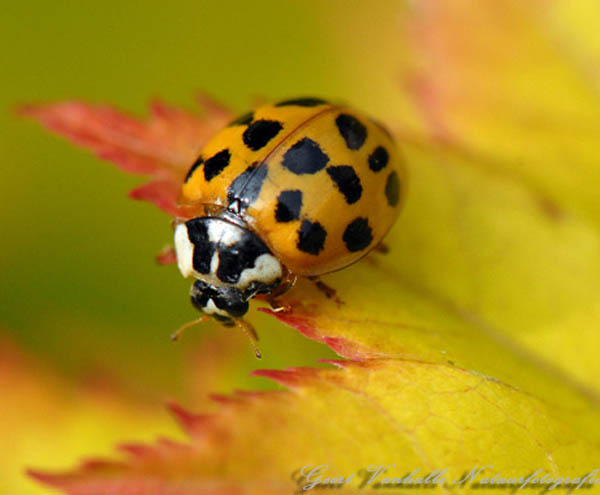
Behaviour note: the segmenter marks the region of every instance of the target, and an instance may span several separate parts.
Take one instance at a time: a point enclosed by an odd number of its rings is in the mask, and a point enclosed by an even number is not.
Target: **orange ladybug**
[[[181,190],[178,207],[187,214],[175,222],[175,252],[179,269],[184,277],[194,277],[190,298],[195,307],[225,324],[242,326],[251,336],[255,333],[241,318],[249,309],[248,301],[258,294],[279,295],[292,286],[297,276],[316,277],[351,265],[380,243],[396,219],[405,191],[406,171],[393,138],[381,125],[354,110],[315,98],[299,98],[263,106],[233,121],[208,142],[188,172]]]

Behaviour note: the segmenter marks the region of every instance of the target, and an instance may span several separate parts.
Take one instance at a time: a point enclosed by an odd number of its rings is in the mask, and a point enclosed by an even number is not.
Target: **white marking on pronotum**
[[[237,284],[226,284],[217,277],[220,260],[218,251],[213,252],[210,265],[210,274],[200,274],[194,268],[193,264],[194,246],[189,237],[186,223],[178,224],[175,230],[174,241],[178,267],[184,277],[192,276],[205,282],[217,286],[231,286],[241,289],[245,289],[253,282],[261,282],[269,285],[282,276],[282,268],[280,263],[273,255],[266,253],[257,257],[254,263],[254,267],[243,270]],[[220,237],[220,242],[228,246],[238,242],[242,237],[242,230],[226,223],[223,228],[216,227],[213,222],[209,222],[209,240],[216,243],[215,238]]]
[[[178,268],[184,277],[186,278],[194,274],[193,263],[194,246],[189,239],[187,226],[182,223],[177,226],[175,230],[174,241]]]
[[[281,277],[282,273],[281,263],[271,254],[262,254],[256,258],[253,268],[248,268],[242,271],[239,280],[234,286],[238,288],[245,288],[253,281],[261,282],[267,284],[273,283],[277,278]]]
[[[217,250],[215,250],[211,259],[210,270],[210,275],[216,277],[216,274],[218,270],[220,261],[219,254]]]
[[[242,237],[242,231],[240,228],[223,221],[212,221],[208,223],[208,232],[209,240],[215,244],[220,243],[226,246],[230,246],[240,241]]]

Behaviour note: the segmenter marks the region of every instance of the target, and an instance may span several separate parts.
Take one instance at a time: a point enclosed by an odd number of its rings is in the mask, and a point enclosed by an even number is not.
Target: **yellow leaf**
[[[405,211],[386,243],[393,249],[388,260],[379,262],[384,272],[398,275],[407,287],[450,308],[494,338],[587,389],[598,392],[600,334],[599,329],[600,221],[600,156],[597,145],[600,123],[597,64],[600,56],[599,11],[597,1],[559,2],[472,0],[441,1],[425,0],[404,5],[386,4],[388,18],[399,20],[400,30],[372,28],[372,35],[355,40],[363,47],[373,39],[394,49],[378,51],[370,44],[376,63],[366,60],[370,74],[395,60],[401,62],[403,93],[383,85],[373,105],[384,108],[389,119],[402,125],[402,145],[411,172]],[[344,20],[356,31],[370,14],[367,6],[357,13],[346,12]],[[416,135],[418,125],[405,111],[407,99],[420,110],[422,123],[429,135]],[[332,285],[347,287],[351,273],[331,276]],[[411,312],[399,299],[398,311]],[[360,282],[374,288],[374,278]],[[403,348],[410,350],[414,344],[404,343]]]
[[[279,318],[295,326],[303,325],[306,333],[332,345],[337,352],[348,358],[395,357],[454,363],[523,387],[531,375],[525,369],[539,370],[546,382],[550,373],[555,380],[595,395],[599,386],[594,379],[600,372],[598,361],[593,358],[598,345],[598,294],[600,290],[600,256],[596,229],[572,216],[557,219],[549,215],[532,192],[517,181],[489,173],[476,162],[446,150],[424,149],[404,143],[412,180],[405,211],[388,240],[392,251],[387,255],[374,254],[358,266],[325,278],[345,304],[340,307],[324,298],[305,283],[287,296],[294,305],[293,314],[277,313]],[[527,390],[540,394],[538,384]],[[552,398],[554,384],[547,389]]]
[[[562,477],[581,478],[594,469],[600,456],[596,438],[588,439],[586,434],[594,430],[590,422],[586,433],[570,425],[578,405],[565,404],[558,410],[533,396],[489,377],[450,365],[391,359],[382,359],[361,363],[340,363],[341,371],[304,368],[258,373],[274,378],[293,390],[285,392],[242,393],[224,400],[218,415],[192,416],[174,405],[174,410],[192,438],[191,446],[160,443],[154,446],[130,446],[125,462],[89,462],[75,472],[63,475],[34,474],[40,479],[74,494],[141,493],[148,495],[167,493],[182,495],[206,493],[288,494],[320,480],[319,488],[328,488],[324,478],[348,479],[334,493],[365,493],[374,488],[390,488],[382,484],[385,478],[404,478],[413,471],[413,479],[435,473],[441,476],[425,485],[434,493],[460,493],[487,493],[489,487],[477,485],[494,476],[523,478],[517,486],[534,473],[540,483],[549,486]],[[386,472],[378,472],[377,466],[389,466]],[[321,471],[320,476],[308,474],[314,469]]]

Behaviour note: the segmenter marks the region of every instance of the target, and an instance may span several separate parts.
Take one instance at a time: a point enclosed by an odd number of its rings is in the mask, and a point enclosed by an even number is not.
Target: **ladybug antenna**
[[[240,318],[236,318],[234,321],[237,327],[241,329],[247,336],[254,351],[255,355],[257,359],[261,359],[262,355],[259,350],[256,343],[259,339],[257,334],[253,326],[249,323]]]
[[[173,333],[172,333],[170,337],[172,341],[177,341],[185,330],[200,323],[202,323],[206,322],[209,318],[207,315],[203,315],[203,316],[195,320],[189,322],[181,326],[178,330]]]

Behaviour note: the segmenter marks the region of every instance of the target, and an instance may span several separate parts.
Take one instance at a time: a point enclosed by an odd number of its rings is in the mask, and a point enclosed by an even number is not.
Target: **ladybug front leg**
[[[285,312],[290,312],[293,307],[291,303],[285,302],[278,299],[272,295],[265,296],[267,302],[271,307],[274,313]]]
[[[297,280],[296,276],[290,272],[287,272],[281,284],[275,288],[272,292],[264,297],[275,313],[276,312],[292,311],[292,306],[290,303],[281,301],[282,300],[276,299],[294,286]]]
[[[261,359],[262,355],[259,350],[257,346],[257,342],[259,339],[257,332],[251,324],[241,318],[234,318],[233,321],[236,326],[241,329],[248,338],[253,349],[257,359]]]

